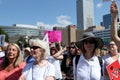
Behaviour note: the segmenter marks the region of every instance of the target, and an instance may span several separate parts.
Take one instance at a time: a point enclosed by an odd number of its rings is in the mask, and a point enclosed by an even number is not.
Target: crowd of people
[[[3,54],[4,52],[4,55],[0,56],[0,80],[110,80],[110,77],[108,72],[106,68],[108,65],[116,61],[116,60],[120,60],[120,52],[119,54],[120,46],[120,39],[118,35],[117,28],[118,8],[115,1],[112,1],[112,3],[110,7],[110,11],[112,16],[111,29],[111,40],[108,45],[104,45],[104,43],[101,38],[97,37],[91,32],[87,32],[83,33],[82,38],[77,42],[72,42],[69,44],[63,47],[60,43],[56,43],[59,45],[59,49],[55,44],[50,44],[50,46],[48,46],[48,43],[43,40],[38,39],[38,38],[29,40],[29,46],[23,49],[23,52],[20,48],[16,43],[8,43],[7,46],[1,47],[0,48],[0,54]]]

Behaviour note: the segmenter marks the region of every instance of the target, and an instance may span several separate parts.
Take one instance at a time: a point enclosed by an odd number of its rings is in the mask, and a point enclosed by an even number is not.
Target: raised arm
[[[117,5],[115,1],[113,1],[110,7],[111,16],[112,16],[111,29],[111,38],[114,42],[115,40],[115,42],[119,48],[120,51],[120,39],[118,35],[117,21],[118,17],[118,9]]]

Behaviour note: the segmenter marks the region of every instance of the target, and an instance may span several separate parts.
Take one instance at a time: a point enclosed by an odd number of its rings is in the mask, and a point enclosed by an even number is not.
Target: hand
[[[117,5],[115,1],[113,1],[110,7],[110,11],[112,15],[118,15],[118,9]]]

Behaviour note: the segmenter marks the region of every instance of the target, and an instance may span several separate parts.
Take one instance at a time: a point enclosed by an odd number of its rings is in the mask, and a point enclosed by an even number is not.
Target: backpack
[[[102,57],[98,56],[97,55],[101,69],[101,74],[103,77],[103,71],[102,70],[103,64]],[[80,58],[80,55],[76,55],[75,62],[76,67],[77,66],[79,58]]]

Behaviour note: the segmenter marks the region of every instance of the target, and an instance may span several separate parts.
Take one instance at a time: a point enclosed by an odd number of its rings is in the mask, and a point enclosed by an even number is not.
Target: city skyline
[[[14,24],[22,24],[37,25],[37,24],[45,26],[48,28],[50,28],[54,26],[62,26],[64,27],[70,24],[77,25],[76,8],[76,0],[54,0],[50,1],[46,0],[28,0],[19,0],[21,1],[13,0],[0,0],[0,25],[8,26],[12,26]],[[103,0],[94,0],[94,24],[96,25],[100,25],[100,23],[102,20],[103,15],[107,14],[109,13],[109,9],[111,2],[103,2]],[[120,6],[120,1],[117,1],[118,6]]]

